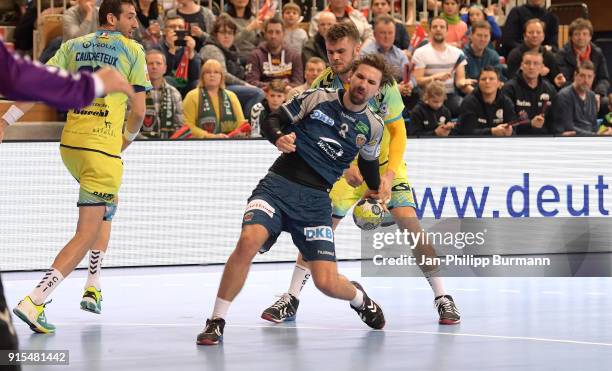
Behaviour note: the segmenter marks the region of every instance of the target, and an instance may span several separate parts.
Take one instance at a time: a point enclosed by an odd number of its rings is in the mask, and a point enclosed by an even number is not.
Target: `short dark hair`
[[[266,93],[272,92],[272,91],[285,94],[284,93],[287,85],[286,82],[281,79],[273,79],[265,89]]]
[[[593,62],[589,60],[585,60],[577,64],[575,71],[575,74],[577,74],[581,71],[579,70],[590,70],[594,72],[597,71]]]
[[[270,24],[279,24],[281,25],[283,30],[285,29],[284,23],[282,19],[276,15],[275,16],[265,21],[263,27],[263,31],[266,32]]]
[[[350,22],[340,22],[332,25],[326,34],[325,39],[326,41],[335,42],[345,37],[351,39],[357,43],[360,43],[360,37],[359,32],[356,27],[353,23],[349,21]]]
[[[237,26],[230,16],[225,13],[218,15],[213,25],[211,33],[214,36],[218,34],[222,29],[227,29],[231,30],[235,34],[237,31]]]
[[[122,5],[124,4],[131,5],[136,7],[132,0],[104,0],[100,6],[99,11],[99,22],[100,26],[108,25],[107,16],[109,14],[113,14],[117,18],[119,18],[122,11]]]
[[[582,18],[578,18],[574,20],[573,20],[569,26],[568,32],[570,36],[571,37],[575,31],[586,29],[589,31],[591,36],[593,36],[593,26],[590,20],[589,20]]]
[[[538,49],[534,50],[529,50],[525,51],[522,55],[521,60],[523,60],[523,59],[526,55],[539,56],[543,58],[543,52]]]
[[[429,22],[429,24],[430,28],[433,22],[433,21],[437,20],[441,20],[445,23],[447,30],[448,28],[448,20],[441,16],[435,16],[431,18]]]
[[[392,68],[386,63],[385,58],[378,54],[367,54],[354,61],[351,69],[354,73],[360,65],[367,65],[379,70],[382,74],[380,86],[387,85],[391,85],[394,80]]]
[[[309,58],[305,65],[305,66],[311,63],[316,64],[321,64],[326,65],[326,62],[322,59],[318,57],[314,56],[310,58]]]
[[[490,33],[491,31],[491,26],[488,21],[484,20],[474,22],[471,26],[472,28],[472,34],[474,33],[476,29],[487,29]]]
[[[495,73],[499,81],[500,77],[500,72],[494,67],[490,65],[486,65],[488,66],[483,67],[481,71],[480,70],[479,79],[484,72],[491,72]]]
[[[379,23],[390,24],[395,24],[394,18],[391,16],[387,14],[382,14],[384,15],[380,15],[375,18],[373,27],[375,28]]]

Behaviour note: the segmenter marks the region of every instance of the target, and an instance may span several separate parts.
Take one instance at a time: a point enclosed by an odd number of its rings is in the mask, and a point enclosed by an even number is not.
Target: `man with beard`
[[[377,198],[384,203],[391,196],[385,179],[379,176],[378,161],[384,122],[368,106],[368,101],[377,93],[381,85],[390,81],[392,76],[382,57],[369,55],[354,63],[350,80],[351,85],[348,90],[313,89],[307,91],[268,116],[262,124],[263,135],[283,153],[274,163],[265,177],[261,180],[249,199],[243,218],[242,231],[236,247],[226,263],[212,314],[204,329],[197,337],[197,345],[217,345],[222,339],[226,316],[230,305],[244,285],[252,260],[258,251],[267,251],[273,246],[282,231],[289,232],[305,260],[310,263],[313,279],[318,289],[329,296],[347,301],[367,325],[375,329],[383,329],[385,321],[381,308],[369,297],[359,283],[349,281],[337,271],[330,202],[328,192],[357,155],[359,168],[368,186],[368,196]]]

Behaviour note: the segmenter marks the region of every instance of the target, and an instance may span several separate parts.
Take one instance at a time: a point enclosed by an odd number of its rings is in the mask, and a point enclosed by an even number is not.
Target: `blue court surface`
[[[53,350],[69,349],[70,366],[28,366],[23,370],[258,370],[433,370],[437,371],[452,370],[612,370],[612,278],[445,278],[447,292],[454,296],[462,315],[462,324],[455,326],[438,325],[431,291],[424,278],[360,278],[360,265],[354,262],[342,262],[339,270],[350,278],[359,280],[385,311],[387,325],[383,331],[372,331],[364,325],[347,303],[325,297],[311,283],[303,290],[297,321],[275,325],[258,318],[262,311],[287,289],[293,264],[258,264],[253,267],[246,286],[230,308],[223,345],[208,347],[196,346],[195,340],[212,308],[221,274],[221,266],[107,269],[102,274],[104,302],[101,316],[82,311],[78,308],[87,271],[77,271],[67,278],[52,296],[53,302],[47,306],[47,319],[58,326],[58,331],[51,335],[34,334],[18,319],[14,318],[22,349]],[[3,273],[7,300],[12,308],[38,282],[41,272]]]

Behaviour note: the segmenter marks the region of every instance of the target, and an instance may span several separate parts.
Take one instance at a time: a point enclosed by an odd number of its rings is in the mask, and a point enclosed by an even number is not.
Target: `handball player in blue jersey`
[[[221,342],[228,308],[244,285],[252,260],[258,251],[264,252],[270,249],[282,231],[290,233],[293,241],[306,261],[310,262],[313,279],[317,288],[328,296],[347,301],[367,325],[375,329],[384,328],[385,320],[382,310],[365,292],[359,283],[350,281],[338,273],[337,268],[329,191],[358,154],[358,166],[369,189],[366,195],[387,202],[391,195],[386,180],[379,175],[378,162],[384,121],[368,107],[368,101],[377,93],[381,85],[391,81],[392,75],[383,58],[377,55],[367,55],[353,64],[349,90],[309,89],[268,116],[262,124],[262,132],[282,153],[252,193],[243,216],[242,231],[236,247],[226,263],[211,318],[207,319],[205,328],[197,337],[197,345],[214,345]]]

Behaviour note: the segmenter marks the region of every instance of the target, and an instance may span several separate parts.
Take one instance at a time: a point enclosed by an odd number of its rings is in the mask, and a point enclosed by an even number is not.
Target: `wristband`
[[[9,109],[2,117],[8,124],[8,125],[12,125],[24,115],[24,112],[16,106],[12,105]]]
[[[124,139],[129,142],[132,142],[136,138],[139,133],[140,132],[131,133],[126,127],[126,129],[123,134]]]
[[[105,94],[105,87],[103,82],[100,77],[95,74],[90,74],[93,79],[94,83],[95,97],[103,97]]]

